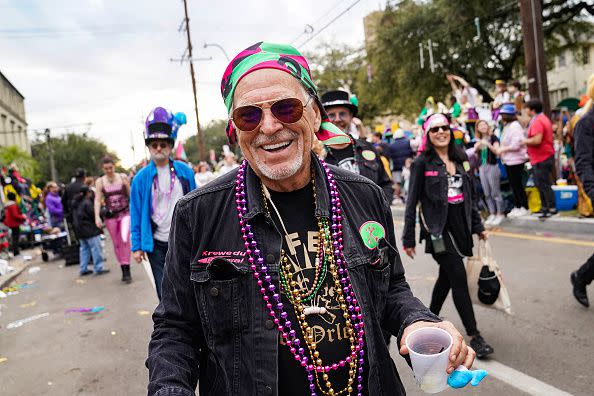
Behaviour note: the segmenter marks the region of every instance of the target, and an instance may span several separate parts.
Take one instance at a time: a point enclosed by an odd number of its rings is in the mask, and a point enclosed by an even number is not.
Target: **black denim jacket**
[[[270,318],[244,255],[244,245],[236,212],[235,183],[236,170],[187,195],[178,202],[173,218],[162,288],[162,299],[153,316],[154,326],[146,364],[150,375],[148,395],[193,395],[198,382],[200,395],[277,395],[279,339],[278,330]],[[368,382],[369,395],[405,395],[404,390],[382,335],[381,327],[400,337],[405,327],[418,320],[441,321],[413,296],[404,276],[404,270],[395,244],[392,214],[380,188],[367,179],[331,166],[340,193],[343,212],[344,251],[352,284],[363,313],[366,332],[366,355],[369,363]],[[263,208],[259,178],[248,168],[246,175],[248,210],[247,216],[273,279],[278,283],[278,267],[281,244],[281,235]],[[329,196],[318,159],[313,157],[316,182],[316,216],[329,217]],[[366,221],[376,221],[384,227],[386,235],[373,250],[364,245],[359,229]]]
[[[353,139],[353,144],[355,156],[355,160],[359,167],[360,175],[369,179],[382,188],[382,189],[387,200],[391,203],[393,198],[393,188],[392,181],[387,173],[375,148],[372,144],[363,139]],[[331,150],[333,149],[329,149],[326,159],[327,164],[337,165],[337,161]],[[363,151],[371,151],[374,155],[374,159],[368,159],[363,156]]]
[[[439,157],[428,158],[423,154],[415,159],[412,166],[405,212],[405,224],[403,232],[403,246],[408,247],[415,247],[415,228],[417,203],[421,203],[420,211],[423,215],[425,226],[421,220],[421,241],[431,234],[436,236],[441,235],[446,224],[448,212],[448,183],[446,166]],[[456,170],[463,176],[464,209],[468,228],[473,234],[480,234],[484,229],[476,204],[477,198],[469,175],[461,164],[456,164]]]

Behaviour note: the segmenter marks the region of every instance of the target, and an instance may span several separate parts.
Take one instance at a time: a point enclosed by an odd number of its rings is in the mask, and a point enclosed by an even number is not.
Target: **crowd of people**
[[[387,348],[391,337],[396,337],[401,355],[409,353],[403,341],[415,329],[437,326],[454,337],[448,372],[461,365],[470,368],[476,356],[483,359],[495,351],[479,331],[468,288],[464,259],[473,255],[473,234],[486,241],[488,227],[499,226],[506,217],[521,217],[531,213],[525,186],[534,185],[540,196],[539,218],[545,220],[557,213],[552,184],[569,180],[578,183],[590,200],[594,199],[593,105],[594,77],[590,78],[587,103],[574,115],[561,111],[552,121],[543,111],[542,102],[522,92],[520,84],[496,80],[492,103],[484,103],[476,88],[458,76],[446,75],[452,89],[448,107],[429,96],[415,123],[398,122],[400,127],[370,134],[359,118],[359,99],[341,88],[319,94],[305,58],[292,46],[258,43],[237,55],[224,72],[221,93],[230,116],[221,162],[205,161],[195,165],[174,158],[177,131],[186,119],[162,107],[153,108],[146,120],[143,137],[151,159],[136,173],[117,173],[114,161],[107,155],[101,162],[102,176],[90,177],[80,168],[67,186],[50,180],[42,191],[21,176],[14,165],[2,170],[3,222],[13,233],[13,255],[19,255],[18,242],[23,224],[36,225],[45,233],[67,233],[69,242],[79,245],[79,276],[108,274],[102,243],[103,228],[108,231],[124,283],[132,282],[131,260],[150,264],[158,298],[147,363],[150,373],[149,394],[193,394],[198,383],[203,394],[277,394],[289,395],[382,394],[382,389],[391,389],[392,394],[405,394]],[[405,203],[402,251],[414,259],[418,240],[425,242],[425,250],[440,266],[428,308],[414,297],[404,277],[390,204]],[[588,307],[586,287],[594,278],[594,256],[570,277],[576,299]],[[438,317],[450,289],[469,341],[450,323]],[[414,236],[419,223],[420,239]]]

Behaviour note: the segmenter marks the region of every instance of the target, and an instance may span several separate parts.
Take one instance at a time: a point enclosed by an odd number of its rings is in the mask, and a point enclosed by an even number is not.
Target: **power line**
[[[296,42],[302,37],[306,34],[312,34],[315,29],[314,28],[315,25],[320,22],[333,11],[334,11],[339,4],[345,1],[343,0],[338,0],[337,2],[333,4],[333,6],[326,11],[317,18],[314,22],[310,24],[306,24],[303,31],[295,38],[290,42],[290,45],[292,45]]]
[[[298,48],[300,48],[304,46],[308,43],[314,38],[316,37],[327,28],[331,25],[343,15],[353,8],[356,4],[360,2],[360,0],[355,0],[352,4],[339,14],[328,22],[328,23],[321,28],[304,42],[299,45]]]

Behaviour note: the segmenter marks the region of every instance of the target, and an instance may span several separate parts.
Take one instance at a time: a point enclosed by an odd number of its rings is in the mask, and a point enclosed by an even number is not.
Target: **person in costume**
[[[388,202],[392,202],[393,196],[393,190],[391,178],[384,168],[379,154],[372,144],[363,139],[354,138],[350,133],[352,129],[352,119],[357,116],[358,108],[351,100],[348,92],[340,90],[335,90],[324,93],[321,97],[322,104],[331,122],[352,139],[348,143],[326,146],[327,155],[325,159],[328,164],[332,164],[344,169],[368,178],[381,187]],[[384,151],[385,156],[390,154]]]
[[[492,353],[493,349],[484,339],[478,330],[469,291],[463,258],[472,256],[473,241],[472,234],[478,234],[480,239],[486,239],[487,235],[475,204],[474,189],[467,171],[470,167],[467,156],[454,142],[453,133],[446,115],[437,113],[429,117],[423,125],[426,137],[424,149],[412,165],[409,191],[405,212],[405,222],[402,239],[406,254],[412,258],[416,255],[415,230],[417,215],[417,206],[420,202],[419,217],[421,226],[420,239],[425,241],[425,252],[431,254],[439,266],[439,275],[433,290],[430,307],[432,312],[438,316],[451,288],[454,303],[464,325],[472,347],[481,359]]]
[[[130,192],[130,207],[131,249],[134,259],[140,263],[145,255],[148,256],[156,286],[157,296],[161,299],[161,285],[174,207],[180,198],[195,188],[194,174],[190,167],[181,161],[173,161],[171,157],[179,125],[185,123],[180,121],[179,112],[174,116],[171,112],[161,107],[157,107],[149,113],[146,120],[144,135],[145,141],[151,156],[151,161],[134,176]]]
[[[402,395],[406,394],[381,333],[382,327],[397,337],[401,355],[409,354],[403,342],[412,329],[437,326],[452,334],[454,341],[448,372],[462,364],[470,368],[475,356],[453,325],[432,314],[410,291],[395,243],[392,214],[380,188],[366,178],[325,163],[311,152],[315,138],[327,145],[351,143],[351,139],[330,122],[321,102],[306,59],[292,46],[260,42],[239,53],[228,65],[220,87],[230,120],[226,131],[230,143],[238,143],[245,158],[240,167],[182,198],[177,205],[171,229],[161,300],[153,315],[154,329],[149,346],[149,395],[194,395],[198,383],[200,395]]]

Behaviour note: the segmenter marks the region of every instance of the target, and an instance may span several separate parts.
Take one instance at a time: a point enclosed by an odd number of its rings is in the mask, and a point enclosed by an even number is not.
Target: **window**
[[[557,60],[557,66],[560,67],[565,67],[566,65],[566,57],[565,52],[563,52],[559,54]]]
[[[580,60],[582,65],[586,65],[590,63],[590,46],[586,46],[588,45],[581,47],[581,58]]]

